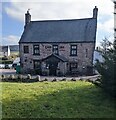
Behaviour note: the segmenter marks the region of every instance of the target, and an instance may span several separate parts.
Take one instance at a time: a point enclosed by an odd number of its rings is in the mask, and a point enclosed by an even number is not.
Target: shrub
[[[27,79],[31,79],[32,78],[30,74],[28,74],[27,77]]]
[[[79,78],[80,81],[83,81],[83,78]]]
[[[108,44],[108,47],[104,46],[106,47],[101,51],[102,55],[104,61],[102,62],[101,63],[98,59],[95,66],[98,71],[101,75],[101,85],[103,89],[104,90],[111,95],[115,97],[116,97],[116,79],[114,79],[116,76],[116,74],[113,72],[115,72],[116,64],[116,39],[113,44],[110,43],[109,45],[109,42],[104,44]]]
[[[5,56],[1,58],[3,59],[1,60],[7,60],[9,59]]]
[[[46,78],[42,81],[48,81],[48,79]]]
[[[42,74],[43,76],[47,76],[48,74],[48,72],[47,71],[43,71]]]
[[[58,80],[55,78],[51,81],[54,82]]]
[[[74,78],[72,78],[71,81],[76,81],[76,79]]]
[[[36,68],[34,71],[35,74],[37,74],[41,75],[42,72],[40,68]]]
[[[40,81],[40,75],[37,75],[36,80],[39,81]]]
[[[23,78],[23,76],[22,75],[18,75],[17,78],[17,79],[22,80]]]
[[[11,60],[0,60],[0,64],[12,64],[14,62]]]
[[[14,75],[10,75],[9,78],[11,80],[15,79],[15,76]]]
[[[59,81],[66,81],[66,78],[64,78]]]
[[[2,80],[5,79],[5,75],[0,76],[2,77]]]
[[[63,74],[60,70],[57,75],[60,77],[61,76],[63,76]]]

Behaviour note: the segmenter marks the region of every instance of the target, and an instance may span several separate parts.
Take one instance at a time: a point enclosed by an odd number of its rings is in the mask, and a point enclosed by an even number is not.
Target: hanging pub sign
[[[61,51],[65,51],[65,50],[64,46],[59,46],[59,50]]]
[[[45,48],[47,51],[51,51],[51,46],[50,45],[46,45]]]

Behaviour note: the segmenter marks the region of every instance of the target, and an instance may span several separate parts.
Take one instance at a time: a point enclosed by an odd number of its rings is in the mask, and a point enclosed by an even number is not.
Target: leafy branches
[[[116,67],[116,41],[114,41],[114,43],[109,42],[107,39],[105,39],[102,44],[102,48],[101,50],[102,56],[104,61],[102,62],[101,63],[98,59],[95,66],[100,74],[101,74],[102,78],[101,76],[101,83],[103,87],[103,89],[112,95],[116,97],[116,80],[114,79],[116,76],[114,72]]]

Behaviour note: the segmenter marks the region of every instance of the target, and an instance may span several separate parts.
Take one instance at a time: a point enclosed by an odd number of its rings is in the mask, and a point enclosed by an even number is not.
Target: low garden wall
[[[78,78],[78,79],[73,77],[69,79],[65,77],[61,77],[60,79],[56,77],[55,79],[55,77],[51,79],[50,77],[51,80],[49,80],[49,76],[47,79],[47,77],[43,79],[41,79],[40,75],[32,76],[30,74],[24,75],[19,74],[15,75],[11,74],[13,75],[0,75],[0,78],[2,82],[28,82],[26,83],[33,82],[40,82],[49,81],[53,82],[60,81],[78,81],[78,80],[82,81],[86,81],[94,83],[94,82],[98,80],[98,77],[96,77],[94,78],[93,76],[93,79],[86,78],[86,77],[84,78],[80,77],[82,78]]]

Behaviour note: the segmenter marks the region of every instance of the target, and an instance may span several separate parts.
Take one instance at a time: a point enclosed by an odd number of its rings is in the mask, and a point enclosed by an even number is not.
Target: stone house
[[[8,46],[0,46],[0,56],[6,56],[6,57],[10,56],[10,47]]]
[[[19,45],[9,45],[5,46],[0,46],[0,56],[6,56],[7,57],[14,54],[19,53]]]
[[[31,16],[28,10],[26,14],[25,15],[25,22],[24,31],[19,42],[20,60],[21,68],[21,72],[24,73],[29,73],[30,71],[34,72],[35,70],[38,74],[47,75],[60,75],[73,74],[84,73],[88,71],[89,73],[93,71],[90,69],[93,64],[93,55],[95,47],[96,39],[97,19],[97,15],[98,9],[95,5],[95,7],[93,10],[93,16],[90,18],[78,19],[58,20],[53,20],[35,21],[31,21]]]

